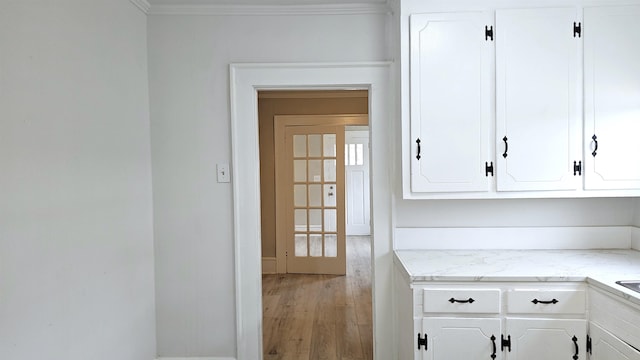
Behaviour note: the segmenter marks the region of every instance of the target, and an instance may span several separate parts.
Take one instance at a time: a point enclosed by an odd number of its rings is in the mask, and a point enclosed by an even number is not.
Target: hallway
[[[373,358],[371,271],[371,240],[369,236],[348,236],[346,241],[347,251],[347,276],[289,274],[263,275],[263,332],[264,360],[280,359],[285,360],[319,359],[369,360]]]

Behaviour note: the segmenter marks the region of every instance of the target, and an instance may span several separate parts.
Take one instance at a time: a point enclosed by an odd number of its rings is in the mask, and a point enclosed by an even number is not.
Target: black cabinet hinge
[[[493,26],[485,26],[485,40],[487,41],[490,39],[492,42],[494,39],[494,37]]]
[[[573,25],[573,32],[574,38],[577,37],[581,37],[582,30],[581,23],[579,22],[574,22]]]
[[[582,162],[580,161],[574,161],[573,164],[573,174],[574,176],[579,175],[581,176],[582,174]]]
[[[492,177],[493,175],[494,177],[494,167],[493,162],[489,163],[490,162],[485,162],[485,176],[488,177],[490,173]]]
[[[592,353],[592,339],[591,337],[587,335],[586,342],[586,352],[591,355]]]
[[[417,347],[419,351],[421,348],[421,346],[424,346],[424,350],[427,350],[427,335],[425,332],[424,338],[422,338],[420,333],[418,333],[417,336]]]
[[[504,335],[501,335],[501,349],[503,352],[506,346],[509,352],[511,352],[511,338],[509,334],[506,340],[504,337]]]

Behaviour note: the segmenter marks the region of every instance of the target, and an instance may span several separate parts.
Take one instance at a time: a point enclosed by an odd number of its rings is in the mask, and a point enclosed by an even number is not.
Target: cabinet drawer
[[[424,289],[423,296],[423,311],[426,313],[500,313],[500,289]]]
[[[507,312],[512,313],[569,314],[584,314],[586,307],[586,294],[584,290],[558,290],[516,289],[507,292]]]

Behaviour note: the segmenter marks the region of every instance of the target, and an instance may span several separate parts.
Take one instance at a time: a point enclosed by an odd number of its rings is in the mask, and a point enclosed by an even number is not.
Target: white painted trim
[[[631,234],[631,248],[636,250],[640,250],[640,227],[632,227]]]
[[[232,148],[232,162],[235,173],[233,180],[236,293],[236,308],[237,354],[238,360],[262,360],[262,333],[260,203],[259,160],[257,106],[257,91],[272,89],[347,89],[356,88],[369,90],[369,111],[371,131],[371,194],[373,234],[372,259],[374,358],[381,360],[393,359],[392,296],[392,226],[393,159],[389,149],[395,148],[394,124],[392,114],[393,94],[390,63],[341,63],[337,64],[231,64],[230,69],[230,85]]]
[[[151,15],[183,15],[228,16],[266,16],[289,15],[351,15],[374,14],[388,14],[392,11],[386,3],[378,3],[374,4],[368,3],[348,3],[346,4],[334,4],[284,5],[246,5],[242,4],[234,5],[223,4],[218,5],[190,4],[183,5],[169,4],[164,4],[152,5],[148,13]]]
[[[155,360],[236,360],[235,358],[227,357],[160,357]]]
[[[262,274],[276,274],[277,272],[277,261],[276,257],[262,257]]]
[[[632,226],[609,226],[607,227],[517,227],[485,228],[396,228],[395,233],[395,249],[600,249],[604,248],[627,249],[631,248],[632,242]],[[636,236],[636,245],[640,245],[638,228],[635,228]]]
[[[143,13],[148,14],[149,14],[149,12],[151,7],[150,3],[146,0],[130,0],[131,4],[132,3],[140,9]]]

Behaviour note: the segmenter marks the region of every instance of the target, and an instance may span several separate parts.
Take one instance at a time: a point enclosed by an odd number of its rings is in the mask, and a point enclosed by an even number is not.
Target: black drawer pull
[[[554,299],[547,301],[546,301],[535,299],[532,300],[532,303],[536,304],[540,303],[541,304],[555,304],[559,302],[558,300],[554,298]]]
[[[574,334],[574,337],[572,339],[573,342],[575,347],[575,353],[573,357],[574,360],[578,360],[579,356],[578,357],[579,352],[579,348],[577,340],[578,340],[576,336]]]
[[[448,300],[449,302],[453,304],[454,303],[472,303],[476,301],[472,298],[471,298],[464,300],[458,300],[452,297],[452,298]]]
[[[496,354],[497,350],[496,343],[496,338],[493,334],[490,339],[492,342],[493,349],[493,353],[489,356],[493,359],[496,359],[497,355]]]

